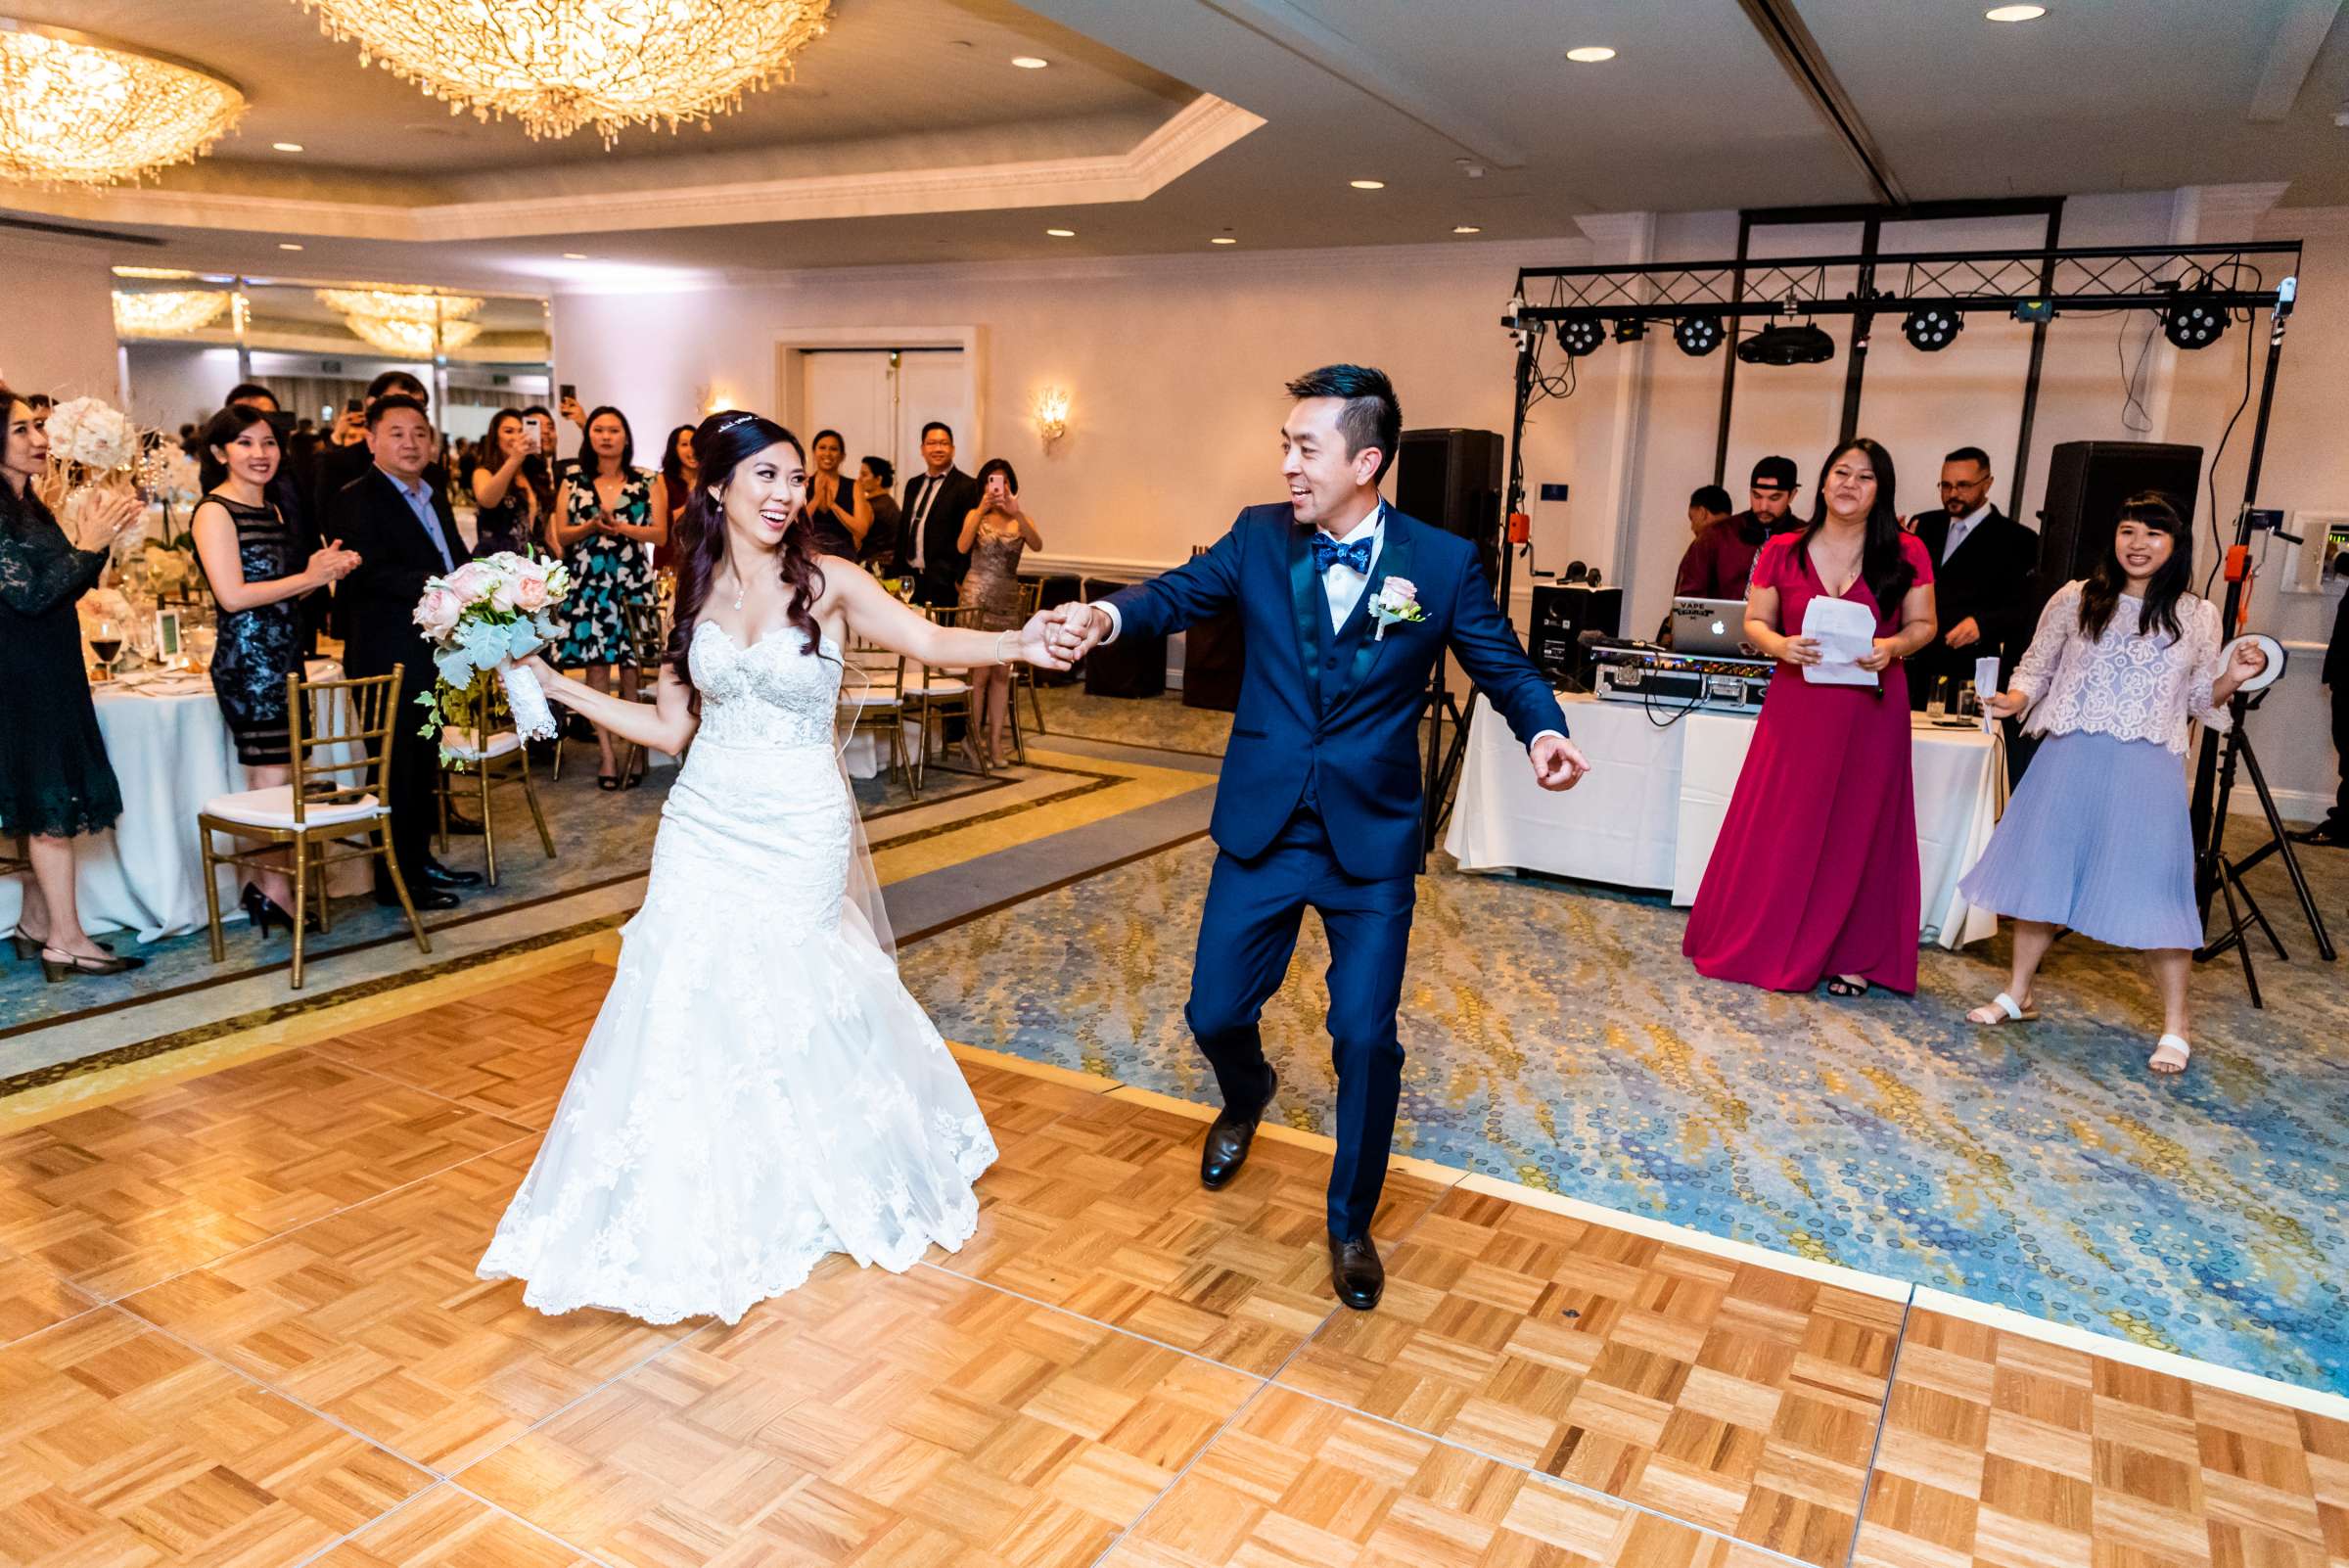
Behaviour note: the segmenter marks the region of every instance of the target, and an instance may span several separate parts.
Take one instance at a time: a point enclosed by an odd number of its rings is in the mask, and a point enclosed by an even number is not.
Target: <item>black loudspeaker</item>
[[[2041,548],[2035,599],[2042,605],[2067,581],[2088,576],[2102,558],[2124,501],[2143,489],[2164,492],[2191,531],[2200,485],[2203,452],[2199,446],[2142,442],[2079,441],[2058,444],[2052,448],[2041,521]],[[2197,576],[2210,563],[2198,562]]]
[[[1489,581],[1497,581],[1504,439],[1495,432],[1461,429],[1439,429],[1402,432],[1395,469],[1395,504],[1401,512],[1475,542]]]
[[[1124,698],[1159,697],[1165,691],[1166,637],[1122,636],[1115,642],[1096,647],[1083,661],[1084,689],[1088,695]],[[1104,598],[1130,584],[1122,581],[1085,578],[1082,583],[1082,597],[1088,602]]]
[[[1579,640],[1584,631],[1596,631],[1609,638],[1620,635],[1623,589],[1614,587],[1537,585],[1532,589],[1532,621],[1531,653],[1536,664],[1550,679],[1574,679],[1588,684],[1589,659]]]

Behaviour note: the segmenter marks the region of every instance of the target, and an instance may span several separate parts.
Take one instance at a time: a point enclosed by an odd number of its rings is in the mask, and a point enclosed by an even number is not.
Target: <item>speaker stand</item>
[[[2252,1005],[2265,1010],[2253,961],[2249,934],[2255,926],[2280,961],[2289,962],[2289,955],[2248,886],[2245,875],[2272,854],[2280,854],[2321,958],[2330,963],[2337,955],[2244,727],[2246,715],[2266,693],[2248,699],[2239,692],[2230,702],[2232,725],[2222,750],[2215,811],[2207,848],[2196,870],[2198,890],[2214,886],[2226,904],[2227,927],[2194,952],[2196,962],[2210,961],[2232,948],[2237,952]],[[2269,838],[2247,856],[2232,861],[2223,850],[2226,826],[2238,759],[2247,771],[2268,824]]]
[[[1425,758],[1419,871],[1423,873],[1450,808],[1450,796],[1462,762],[1469,732],[1467,724],[1448,688],[1444,657],[1440,655],[1421,705],[1421,717],[1429,729]],[[1443,730],[1448,717],[1454,730],[1448,748]],[[1472,683],[1469,693],[1469,706],[1472,713],[1476,690]]]

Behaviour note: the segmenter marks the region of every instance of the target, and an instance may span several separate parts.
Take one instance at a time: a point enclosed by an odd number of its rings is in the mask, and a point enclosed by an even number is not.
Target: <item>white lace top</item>
[[[840,650],[828,635],[821,639],[821,658],[806,658],[806,633],[788,625],[769,632],[745,649],[716,622],[705,620],[696,628],[689,649],[690,671],[704,701],[696,741],[751,749],[833,748],[842,661]]]
[[[2083,633],[2079,616],[2085,581],[2073,580],[2057,591],[2045,607],[2032,642],[2016,668],[2009,686],[2032,701],[2023,728],[2036,736],[2085,731],[2160,744],[2181,755],[2187,750],[2189,718],[2221,732],[2231,726],[2227,711],[2213,704],[2213,684],[2222,671],[2223,639],[2219,607],[2195,596],[2183,596],[2176,607],[2183,635],[2173,640],[2165,631],[2140,634],[2141,599],[2122,594],[2102,635],[2092,642]]]

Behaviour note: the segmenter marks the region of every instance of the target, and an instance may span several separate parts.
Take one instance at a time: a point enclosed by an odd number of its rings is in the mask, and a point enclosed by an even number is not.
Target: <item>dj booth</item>
[[[1538,787],[1521,744],[1480,696],[1476,705],[1446,845],[1464,870],[1527,870],[1644,890],[1669,891],[1674,904],[1691,905],[1722,825],[1757,721],[1748,712],[1695,710],[1660,700],[1652,705],[1561,694],[1570,731],[1593,768],[1571,792],[1551,793]],[[2006,798],[2003,741],[1974,727],[1934,727],[1918,715],[1911,731],[1922,900],[1921,939],[1952,948],[1993,934],[1996,916],[1966,903],[1957,886],[1986,846]]]

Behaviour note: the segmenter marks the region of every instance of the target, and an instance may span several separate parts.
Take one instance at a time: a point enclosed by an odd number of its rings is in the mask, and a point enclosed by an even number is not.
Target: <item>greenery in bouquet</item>
[[[520,730],[529,735],[551,727],[542,694],[529,671],[515,669],[513,663],[541,650],[561,633],[555,611],[572,587],[568,571],[560,562],[531,553],[498,552],[428,580],[412,618],[435,648],[436,684],[416,699],[427,711],[418,735],[437,740],[442,762],[461,769],[471,759],[448,745],[449,731],[467,732],[478,738],[486,730],[490,679],[501,678]]]

